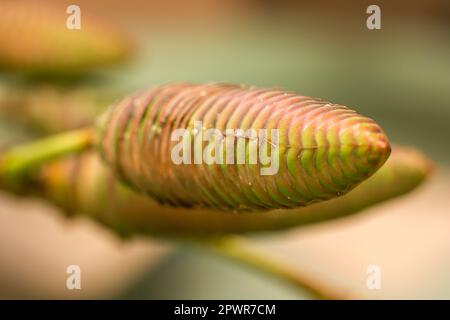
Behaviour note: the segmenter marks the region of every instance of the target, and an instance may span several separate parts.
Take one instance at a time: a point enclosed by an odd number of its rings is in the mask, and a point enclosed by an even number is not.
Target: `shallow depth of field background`
[[[185,1],[180,0],[158,1],[94,1],[44,1],[60,7],[63,15],[68,4],[79,4],[83,13],[90,12],[106,17],[130,32],[137,42],[136,58],[128,65],[102,72],[99,76],[108,79],[101,86],[130,91],[172,81],[225,81],[264,86],[275,86],[346,105],[374,118],[385,130],[392,142],[415,146],[429,155],[436,163],[435,173],[429,181],[411,194],[369,210],[364,214],[333,222],[256,237],[254,241],[264,250],[309,275],[360,298],[450,298],[450,10],[450,2],[444,0],[383,2],[377,1],[224,1],[215,0]],[[133,298],[154,299],[177,298],[288,299],[307,298],[287,285],[241,268],[216,256],[189,248],[175,248],[170,242],[144,238],[124,242],[106,230],[85,219],[67,221],[57,210],[38,200],[20,200],[2,193],[0,199],[0,298]],[[72,263],[80,265],[82,272],[82,291],[65,290],[65,268]],[[366,7],[378,3],[382,12],[382,29],[371,31],[366,28]],[[382,273],[382,289],[374,291],[366,289],[367,267],[373,264],[380,266]],[[0,135],[9,132],[8,123],[0,120]]]

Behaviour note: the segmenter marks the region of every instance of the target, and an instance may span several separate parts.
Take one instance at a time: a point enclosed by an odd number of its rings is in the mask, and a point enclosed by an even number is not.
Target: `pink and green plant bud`
[[[104,159],[119,177],[137,191],[147,194],[160,203],[178,207],[241,211],[250,211],[299,207],[326,200],[345,194],[369,177],[381,167],[390,154],[390,147],[387,137],[376,122],[344,106],[276,89],[262,89],[238,85],[217,83],[207,84],[176,83],[157,87],[127,97],[107,111],[99,122],[98,146]],[[171,140],[173,131],[181,128],[194,137],[202,136],[210,129],[217,130],[219,136],[226,140],[229,136],[227,132],[246,131],[250,129],[276,131],[278,135],[276,142],[271,136],[265,141],[259,141],[278,168],[274,174],[262,175],[260,170],[268,166],[260,162],[254,163],[174,163],[172,153],[178,142]],[[252,146],[252,138],[234,135],[233,145],[242,142],[245,146],[245,160],[255,155],[256,151]],[[237,148],[223,148],[222,159],[238,159]],[[187,142],[194,158],[201,158],[195,145],[196,139]],[[200,152],[213,149],[216,139],[206,141]],[[203,125],[196,129],[196,123]]]
[[[66,23],[68,16],[65,6],[52,7],[42,3],[23,1],[1,1],[0,6],[0,66],[4,69],[35,74],[66,75],[79,74],[94,68],[111,65],[125,60],[130,55],[132,46],[128,37],[124,35],[122,31],[97,17],[92,16],[82,11],[80,29],[72,30],[68,28]]]

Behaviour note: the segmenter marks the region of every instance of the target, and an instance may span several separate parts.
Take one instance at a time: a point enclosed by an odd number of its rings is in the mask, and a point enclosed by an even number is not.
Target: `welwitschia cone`
[[[42,75],[66,75],[79,74],[101,66],[110,65],[122,61],[128,57],[131,51],[130,40],[116,27],[98,18],[83,13],[83,24],[80,17],[74,24],[68,22],[68,15],[64,14],[68,8],[64,6],[56,8],[42,3],[36,3],[28,1],[1,1],[0,6],[0,67],[4,69]],[[80,10],[79,6],[73,10]]]
[[[156,87],[128,97],[109,109],[99,123],[99,148],[104,159],[120,178],[125,181],[137,191],[145,193],[161,203],[177,207],[207,208],[220,210],[249,211],[298,207],[333,198],[347,192],[374,173],[389,157],[390,145],[383,131],[374,121],[340,105],[275,89],[262,89],[229,84],[194,84],[180,83]]]

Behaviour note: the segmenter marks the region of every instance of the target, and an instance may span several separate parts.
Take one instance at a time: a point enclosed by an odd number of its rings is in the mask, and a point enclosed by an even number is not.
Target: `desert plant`
[[[42,196],[72,214],[83,212],[123,236],[141,234],[168,237],[201,245],[251,266],[278,276],[307,290],[317,298],[340,298],[324,286],[310,281],[282,264],[256,253],[252,247],[235,234],[278,230],[323,221],[356,213],[367,207],[408,192],[421,183],[430,171],[430,161],[420,153],[411,149],[397,148],[386,164],[382,166],[389,154],[390,148],[385,135],[376,123],[342,106],[273,89],[261,89],[225,84],[170,84],[130,96],[111,108],[101,117],[96,130],[90,128],[61,134],[14,147],[3,153],[0,159],[0,179],[2,188],[15,192]],[[278,129],[285,135],[278,141],[280,172],[274,176],[259,176],[260,165],[190,164],[178,167],[171,162],[170,151],[174,143],[170,138],[170,132],[178,127],[193,131],[216,127],[220,130],[253,128]],[[249,137],[241,136],[248,158],[252,151]],[[197,130],[194,123],[202,120],[203,126]],[[105,161],[99,160],[98,151],[102,154]],[[264,144],[274,144],[269,138]]]

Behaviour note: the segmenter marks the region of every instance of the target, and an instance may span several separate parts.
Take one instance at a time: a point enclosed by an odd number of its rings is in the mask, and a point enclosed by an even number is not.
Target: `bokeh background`
[[[172,81],[226,81],[263,86],[275,86],[346,105],[375,119],[385,130],[392,142],[418,147],[436,162],[435,174],[427,183],[411,194],[369,210],[365,214],[332,222],[251,238],[257,246],[307,274],[359,298],[450,299],[450,2],[443,0],[421,1],[305,1],[136,0],[120,1],[105,0],[47,1],[38,2],[59,8],[63,16],[69,4],[79,4],[82,13],[101,16],[130,34],[136,45],[136,52],[132,60],[125,65],[98,71],[91,86],[126,92]],[[141,238],[124,241],[85,218],[67,220],[54,208],[36,199],[26,200],[1,193],[0,202],[0,298],[94,298],[185,299],[206,298],[295,299],[308,297],[288,285],[242,268],[209,253],[186,247],[179,247],[167,240]],[[71,264],[79,264],[82,271],[82,290],[69,291],[65,287],[66,267]],[[381,7],[382,30],[366,29],[367,8],[372,3]],[[373,264],[380,266],[382,273],[382,289],[367,290],[367,267]],[[8,119],[0,119],[0,136],[21,131]],[[19,75],[0,75],[2,84],[21,80]]]

